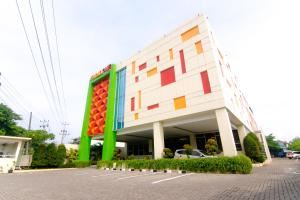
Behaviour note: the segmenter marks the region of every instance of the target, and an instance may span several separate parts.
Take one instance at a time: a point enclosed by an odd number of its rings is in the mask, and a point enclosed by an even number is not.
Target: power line
[[[60,57],[60,53],[59,49],[57,33],[56,22],[54,2],[54,0],[52,0],[52,13],[54,29],[55,38],[56,48],[57,55],[58,61],[59,70],[61,86],[62,90],[62,94],[64,103],[66,118],[68,119],[67,105],[66,102],[64,89],[62,75],[61,61]]]
[[[59,105],[60,111],[62,114],[63,119],[64,117],[64,115],[63,110],[61,104],[60,96],[58,90],[56,78],[54,70],[53,61],[51,50],[51,48],[49,40],[49,36],[47,28],[47,23],[44,8],[43,0],[40,0],[40,4],[43,20],[44,29],[46,38],[47,44],[49,55],[50,61],[52,72],[53,77],[55,86],[56,93]]]
[[[1,84],[3,84],[7,89],[11,91],[11,92],[14,97],[15,98],[19,100],[19,102],[25,106],[23,107],[29,108],[27,109],[33,111],[38,114],[36,115],[40,118],[45,118],[42,113],[38,112],[38,110],[33,107],[19,91],[12,85],[4,75],[0,73],[0,81],[2,77],[2,81],[3,80]]]
[[[41,47],[40,40],[36,25],[31,3],[31,0],[29,0],[29,3],[31,15],[35,31],[36,38],[38,43],[39,49],[41,56],[44,68],[45,71],[48,84],[51,96],[54,106],[56,113],[57,111],[58,116],[60,116],[60,112],[58,111],[57,106],[53,92],[51,84],[48,73],[47,68],[45,62],[44,55]]]
[[[38,67],[37,64],[33,51],[28,35],[24,22],[20,9],[18,2],[18,0],[16,0],[16,2],[17,8],[22,25],[23,29],[24,32],[26,37],[27,43],[29,47],[33,61],[34,61],[34,65],[36,70],[42,86],[43,91],[50,109],[50,111],[57,122],[57,119],[55,115],[56,115],[52,107],[52,105],[49,99],[45,86]]]

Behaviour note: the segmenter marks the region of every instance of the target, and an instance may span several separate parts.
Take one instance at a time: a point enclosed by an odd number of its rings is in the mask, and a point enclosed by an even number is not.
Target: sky
[[[299,24],[300,14],[300,2],[296,0],[197,0],[166,0],[162,1],[156,0],[147,1],[129,0],[76,0],[54,1],[57,35],[66,105],[63,100],[55,41],[51,1],[44,1],[44,8],[48,28],[49,40],[53,59],[54,73],[56,78],[65,120],[56,120],[55,115],[50,110],[28,46],[16,4],[15,0],[0,0],[0,83],[0,102],[4,101],[23,117],[19,124],[28,128],[29,111],[33,112],[32,128],[37,129],[40,125],[40,120],[45,119],[49,121],[51,131],[57,135],[57,141],[61,140],[58,132],[62,129],[62,121],[67,121],[68,135],[65,142],[80,135],[81,131],[89,78],[94,73],[111,63],[117,63],[129,57],[186,21],[201,13],[206,15],[215,33],[215,37],[222,46],[222,51],[227,57],[234,72],[238,78],[239,84],[254,112],[255,117],[265,134],[273,133],[277,139],[288,141],[295,137],[300,136],[299,105],[300,68],[298,56],[300,41],[300,28]],[[19,0],[19,5],[37,63],[45,85],[47,88],[47,79],[43,66],[29,7],[28,0]],[[55,88],[53,78],[44,30],[40,4],[40,0],[31,0],[32,7],[48,73],[52,87]],[[9,94],[13,87],[19,92],[14,91]],[[48,96],[51,102],[51,95],[48,91]]]

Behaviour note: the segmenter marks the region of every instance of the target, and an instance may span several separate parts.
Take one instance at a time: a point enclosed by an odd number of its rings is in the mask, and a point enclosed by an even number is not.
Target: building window
[[[211,93],[211,88],[209,79],[208,74],[208,72],[207,71],[203,71],[202,73],[201,71],[201,76],[203,88],[204,94]]]
[[[186,68],[184,54],[183,50],[180,50],[179,54],[180,52],[180,57],[181,65],[182,73],[186,73]]]
[[[137,120],[139,119],[139,117],[138,113],[135,113],[134,115],[134,119]]]
[[[132,70],[131,71],[132,75],[135,74],[135,61],[133,61],[132,64]]]
[[[157,73],[157,69],[155,66],[154,68],[148,71],[147,72],[147,77],[150,77],[156,74]]]
[[[135,109],[135,97],[132,97],[131,100],[131,111],[134,111]]]
[[[146,68],[147,67],[147,63],[142,63],[144,64],[139,65],[139,71],[140,71]]]
[[[173,49],[171,49],[173,48],[169,49],[169,56],[170,60],[173,60]]]
[[[156,61],[159,62],[160,60],[160,56],[158,54],[156,57]]]
[[[151,110],[159,107],[159,106],[158,102],[157,104],[154,104],[147,107],[148,110]]]
[[[203,50],[202,43],[203,42],[199,41],[195,43],[195,46],[197,54],[199,54],[203,53]]]
[[[117,84],[116,103],[116,108],[115,113],[114,128],[115,130],[118,129],[124,128],[124,116],[125,98],[126,79],[126,68],[124,68],[117,72]]]
[[[186,108],[186,101],[185,96],[180,96],[182,97],[175,98],[174,101],[174,106],[175,110],[177,110],[181,109]]]
[[[138,108],[141,109],[141,91],[139,89],[138,94]]]
[[[174,66],[171,67],[162,71],[161,72],[161,86],[163,86],[167,85],[176,81],[175,78],[175,73]]]
[[[242,148],[240,140],[238,133],[238,131],[236,130],[231,131],[233,132],[234,141],[235,141],[236,150],[238,151],[242,151]]]
[[[198,34],[199,34],[199,27],[197,26],[194,27],[181,34],[181,38],[182,42],[184,42],[188,40]]]

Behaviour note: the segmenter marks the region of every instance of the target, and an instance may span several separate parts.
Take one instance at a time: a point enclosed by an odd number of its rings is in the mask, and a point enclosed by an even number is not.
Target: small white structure
[[[4,136],[0,136],[0,173],[7,173],[10,171],[8,170],[13,170],[17,167],[24,166],[30,166],[31,160],[32,159],[30,155],[28,155],[28,148],[31,138],[21,137]]]

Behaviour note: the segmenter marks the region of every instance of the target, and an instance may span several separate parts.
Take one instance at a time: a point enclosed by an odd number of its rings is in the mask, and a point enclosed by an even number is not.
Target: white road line
[[[113,175],[114,175],[113,172],[112,174],[108,174],[100,175],[92,176],[93,178],[106,176]]]
[[[169,178],[160,180],[153,182],[152,183],[152,184],[156,184],[162,182],[171,180],[182,177],[187,176],[194,174],[195,173],[190,173],[182,175],[181,175]]]
[[[131,178],[143,176],[152,175],[159,174],[163,172],[156,172],[154,173],[142,174],[133,176],[123,177],[116,180],[120,180],[127,179]]]
[[[76,176],[87,175],[89,173],[79,173],[77,174],[73,174]]]

